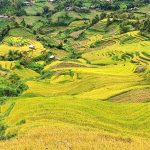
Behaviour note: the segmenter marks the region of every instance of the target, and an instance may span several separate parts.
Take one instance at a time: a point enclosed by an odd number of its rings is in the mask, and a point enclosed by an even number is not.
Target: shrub
[[[26,15],[26,11],[23,9],[18,9],[16,12],[16,16],[21,16]]]
[[[101,20],[105,18],[107,15],[105,12],[103,12],[100,14],[100,18]]]
[[[117,55],[113,55],[112,58],[112,60],[117,61],[119,61],[120,60],[118,56]]]
[[[6,102],[7,98],[8,97],[0,97],[0,105],[2,105]]]
[[[130,31],[133,27],[132,25],[122,23],[120,26],[120,31],[121,35],[122,33],[126,33]]]
[[[21,125],[26,123],[26,120],[22,119],[24,120],[20,120],[16,125]]]
[[[125,44],[125,43],[134,39],[136,38],[132,36],[127,36],[119,42],[121,43],[119,44]]]
[[[24,66],[26,68],[32,69],[33,70],[39,73],[44,69],[44,66],[35,62],[35,61],[22,60],[21,62],[20,60],[20,64]]]
[[[45,61],[47,62],[52,61],[48,58],[54,53],[51,52],[44,52],[44,53],[35,58],[34,57],[34,61]]]
[[[1,98],[5,100],[2,100],[2,101],[6,100],[3,98],[6,97],[11,97],[20,95],[23,91],[27,90],[28,86],[23,82],[21,80],[16,74],[12,74],[7,77],[6,78],[2,77],[0,79],[0,97],[3,97]]]
[[[0,97],[7,96],[7,97],[16,96],[18,95],[17,90],[13,87],[11,87],[3,85],[1,86],[0,87]]]
[[[18,60],[22,58],[23,56],[21,52],[17,51],[10,50],[7,55],[6,58],[6,60],[11,61]]]
[[[16,61],[15,66],[14,65],[13,69],[22,69],[22,67],[19,61]]]
[[[91,44],[90,47],[91,48],[95,48],[99,46],[105,42],[103,41],[97,40],[97,41]]]
[[[50,78],[54,73],[54,71],[48,70],[44,71],[42,71],[41,76],[40,78],[43,79]]]
[[[96,15],[94,19],[92,21],[92,25],[93,25],[99,22],[100,19],[98,15]]]

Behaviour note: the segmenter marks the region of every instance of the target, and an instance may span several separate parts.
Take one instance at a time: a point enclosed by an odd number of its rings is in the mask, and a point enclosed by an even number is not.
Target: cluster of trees
[[[91,8],[98,8],[104,10],[110,10],[129,9],[134,7],[138,7],[145,4],[150,3],[150,1],[148,0],[109,0],[111,1],[103,0],[57,0],[55,1],[56,5],[54,6],[56,6],[55,10],[59,11],[67,7],[74,7],[85,8],[87,2],[88,3],[91,5]],[[24,0],[0,0],[0,12],[10,12],[17,15],[18,16],[26,15],[26,13],[23,6],[25,6],[24,2],[26,1]],[[48,6],[45,6],[43,9],[43,14],[39,14],[39,15],[48,14],[49,12],[50,11]]]
[[[149,17],[145,17],[145,20],[138,20],[140,19],[133,14],[135,13],[127,13],[119,12],[115,12],[108,14],[107,15],[104,11],[104,13],[101,13],[101,15],[97,15],[93,18],[90,26],[91,26],[97,23],[101,20],[105,18],[107,18],[106,31],[107,29],[107,27],[113,23],[116,22],[120,25],[120,33],[124,33],[128,32],[132,30],[139,30],[143,33],[150,33],[150,19]]]
[[[22,9],[20,8],[24,5],[24,1],[26,0],[0,0],[0,6],[3,8],[7,7],[6,8],[10,7],[14,7],[16,9]]]
[[[99,8],[103,10],[112,10],[127,9],[140,6],[145,4],[150,3],[150,1],[148,0],[112,0],[108,1],[104,0],[85,0],[87,1],[79,0],[57,0],[56,2],[58,6],[57,5],[57,9],[64,9],[66,7],[73,7],[75,6],[80,7],[84,7],[85,5],[85,3],[90,3],[93,9],[94,8]]]
[[[145,32],[150,33],[150,18],[146,18],[148,19],[144,20],[141,26],[141,32]]]
[[[18,60],[22,58],[23,56],[24,55],[20,52],[16,50],[17,51],[10,50],[6,56],[5,57],[6,60],[11,61]]]
[[[57,10],[61,10],[67,7],[71,7],[76,6],[82,7],[83,5],[83,1],[81,0],[56,0],[56,5],[57,3],[56,8]]]
[[[0,0],[0,9],[1,7],[0,12],[3,13],[7,13],[8,15],[15,14],[19,16],[23,15],[27,14],[26,13],[23,8],[24,4],[24,1],[26,0]]]
[[[107,17],[107,14],[104,12],[99,15],[96,15],[92,20],[91,25],[93,25],[97,23],[101,20]]]
[[[145,4],[150,2],[148,1],[150,0],[112,0],[112,2],[104,1],[106,0],[101,1],[97,0],[92,0],[92,4],[97,7],[105,10],[109,9],[113,10],[126,9],[127,9],[140,6]]]
[[[0,27],[1,28],[0,33],[0,41],[2,41],[3,37],[5,37],[8,33],[10,29],[18,27],[18,23],[16,22],[15,21],[13,18],[12,19],[8,21],[9,20],[3,20],[3,22],[1,26]]]
[[[9,74],[11,75],[7,75],[9,76],[5,78],[4,77],[0,77],[0,97],[6,97],[4,96],[8,97],[17,96],[21,94],[22,92],[28,88],[26,84],[23,83],[19,77],[15,74]]]
[[[24,54],[17,50],[9,50],[9,52],[7,54],[3,55],[0,56],[0,61],[13,61],[18,60],[22,58],[23,58],[24,55],[22,55]]]
[[[7,26],[3,28],[4,29],[0,31],[0,42],[6,34],[7,34],[10,29],[10,26],[8,24]]]

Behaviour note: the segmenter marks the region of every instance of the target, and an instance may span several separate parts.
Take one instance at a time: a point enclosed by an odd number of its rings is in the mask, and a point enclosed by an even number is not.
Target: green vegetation
[[[150,29],[149,4],[149,0],[115,0],[111,1],[87,0],[55,0],[53,3],[46,0],[24,1],[26,0],[0,0],[0,35],[0,149],[12,150],[33,149],[39,150],[54,149],[77,149],[130,150],[146,150],[150,149],[150,98],[149,94],[150,90]]]
[[[8,79],[6,79],[2,77],[0,79],[0,97],[4,97],[6,96],[8,97],[17,96],[23,92],[23,91],[27,89],[27,87],[24,83],[20,81],[20,79],[17,75],[13,74],[11,75],[10,75],[6,78]]]

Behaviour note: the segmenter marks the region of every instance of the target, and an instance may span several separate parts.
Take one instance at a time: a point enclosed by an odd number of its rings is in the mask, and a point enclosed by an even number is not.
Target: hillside
[[[133,1],[121,0],[108,1],[78,0],[74,1],[70,0],[58,0],[54,1],[38,0],[32,1],[16,0],[12,1],[8,0],[1,0],[0,3],[1,8],[0,13],[0,150],[51,150],[60,149],[80,150],[84,149],[105,150],[150,150],[150,57],[150,6],[149,1]]]

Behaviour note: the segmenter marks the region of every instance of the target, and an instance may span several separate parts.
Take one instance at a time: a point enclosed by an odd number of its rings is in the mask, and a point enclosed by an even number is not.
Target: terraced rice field
[[[6,133],[16,133],[18,137],[5,141],[0,141],[0,147],[7,150],[16,149],[34,149],[38,150],[55,149],[81,149],[122,150],[146,150],[150,149],[150,106],[149,102],[150,98],[149,94],[150,90],[149,78],[150,42],[137,32],[131,32],[127,34],[105,37],[101,34],[93,34],[91,37],[91,31],[86,31],[85,35],[89,37],[84,40],[78,41],[72,41],[79,46],[78,52],[82,52],[81,58],[69,60],[65,59],[68,53],[62,50],[58,51],[53,48],[49,48],[50,52],[54,53],[59,58],[45,65],[45,61],[36,62],[44,66],[42,71],[50,71],[54,73],[47,78],[41,79],[41,74],[29,68],[15,69],[12,71],[16,74],[28,85],[28,89],[22,93],[19,97],[7,99],[7,102],[0,107],[1,112],[0,115],[3,116],[3,121],[7,126]],[[41,43],[33,38],[28,38],[17,35],[16,31],[12,30],[0,46],[0,54],[6,54],[10,50],[18,50],[22,52],[29,50],[29,44],[35,45],[35,50],[30,53],[30,57],[35,57],[40,55],[45,49]],[[15,61],[0,61],[1,67],[7,69],[11,72]],[[89,46],[98,40],[106,41],[95,48]],[[137,69],[142,66],[144,70]],[[135,38],[126,38],[130,36]]]
[[[115,0],[111,2],[100,0],[0,0],[0,104],[0,150],[150,150],[150,34],[149,21],[150,9],[149,0]]]
[[[41,54],[41,52],[45,50],[42,44],[39,42],[35,40],[27,39],[19,36],[15,37],[9,36],[10,37],[6,37],[3,41],[3,42],[0,46],[0,55],[4,55],[8,53],[10,50],[17,51],[26,52],[30,53],[31,56],[39,56],[37,55]],[[30,45],[34,45],[35,49],[33,50],[32,51],[29,47]]]
[[[1,142],[0,147],[4,147],[4,149],[18,148],[23,149],[38,149],[38,150],[47,148],[50,149],[57,149],[57,147],[61,148],[70,147],[74,149],[86,148],[97,149],[109,149],[111,146],[111,149],[120,149],[120,147],[125,150],[130,149],[149,149],[149,116],[149,104],[145,103],[129,104],[119,104],[107,102],[100,101],[89,99],[76,98],[76,96],[61,96],[48,98],[40,97],[28,98],[20,98],[15,100],[15,105],[9,116],[7,117],[6,122],[9,126],[8,132],[18,131],[18,139],[13,139],[8,142]],[[27,123],[18,125],[21,120],[25,120]]]

